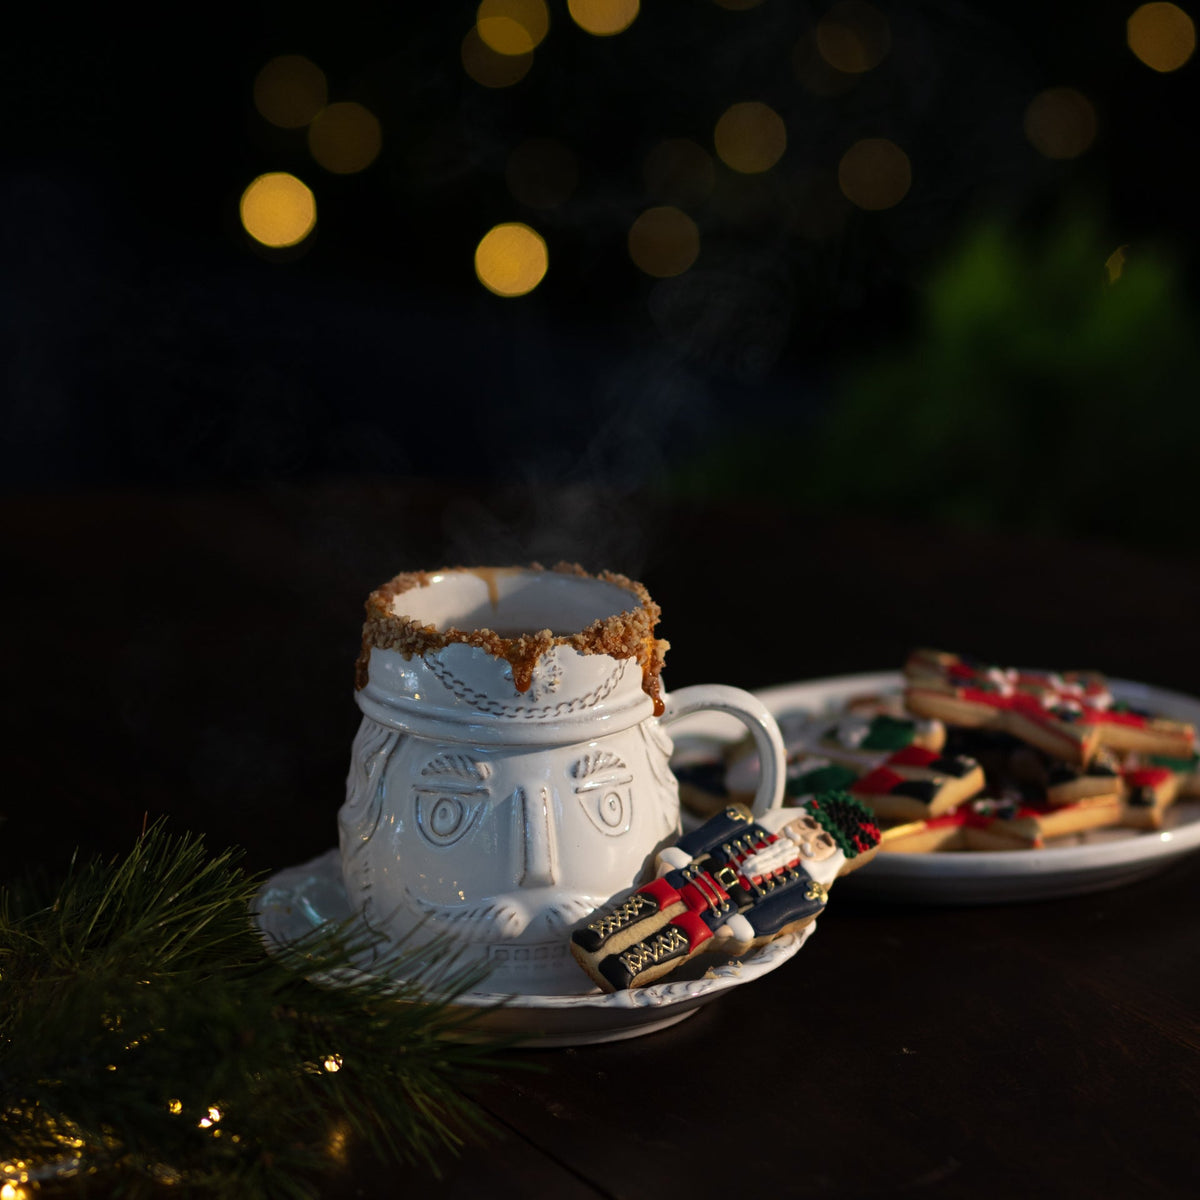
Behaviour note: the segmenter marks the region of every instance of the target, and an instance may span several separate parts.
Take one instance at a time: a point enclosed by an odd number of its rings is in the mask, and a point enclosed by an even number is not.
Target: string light
[[[1031,101],[1024,116],[1024,128],[1027,138],[1037,151],[1047,158],[1063,160],[1076,158],[1089,149],[1096,137],[1097,121],[1095,110],[1090,100],[1079,91],[1068,87],[1055,87],[1042,92]]]
[[[375,160],[381,149],[381,133],[379,121],[367,108],[355,102],[338,102],[324,109],[308,128],[308,146],[315,160],[328,171],[338,174],[353,174],[365,169]]]
[[[861,139],[848,149],[839,162],[838,171],[838,184],[844,196],[858,208],[868,211],[881,211],[895,206],[906,196],[911,186],[911,165],[905,152],[891,140],[880,138]]]
[[[208,1107],[206,1116],[200,1119],[198,1123],[198,1128],[209,1128],[215,1125],[221,1120],[223,1115],[220,1109],[216,1105]]]
[[[255,79],[253,91],[255,105],[262,118],[279,127],[291,129],[304,127],[314,119],[327,102],[327,86],[324,72],[308,59],[299,55],[283,55],[270,60],[260,71]]]
[[[534,230],[523,223],[513,222],[494,226],[478,243],[474,258],[475,271],[480,282],[496,295],[508,298],[524,295],[535,289],[544,277],[548,267],[548,254],[544,239]]]
[[[549,13],[544,0],[482,0],[478,8],[475,27],[481,40],[496,53],[507,56],[521,56],[531,53],[545,37],[549,28]]]
[[[821,58],[837,71],[849,74],[862,74],[879,65],[891,49],[890,27],[885,16],[876,8],[863,0],[838,0],[816,25],[815,42]]]
[[[568,10],[572,18],[579,27],[592,35],[601,37],[617,35],[630,27],[639,14],[641,0],[568,0]]]
[[[329,1054],[323,1061],[323,1067],[326,1072],[333,1073],[339,1072],[343,1064],[342,1056],[336,1054]]]
[[[465,36],[461,48],[461,62],[468,76],[482,86],[493,89],[509,87],[523,79],[533,65],[533,52],[520,55],[503,55],[494,50],[482,40],[477,27],[473,26]]]
[[[725,164],[735,171],[748,174],[760,173],[769,170],[784,154],[787,144],[786,128],[781,117],[767,105],[756,101],[736,103],[725,111],[719,119],[714,130],[714,141],[717,154]]]
[[[1168,73],[1179,69],[1191,58],[1195,50],[1196,38],[1194,23],[1187,13],[1172,3],[1149,3],[1137,8],[1127,21],[1127,45],[1139,60],[1157,72]]]
[[[646,210],[635,220],[628,234],[628,249],[633,262],[646,274],[659,278],[673,277],[681,274],[692,266],[699,254],[699,232],[695,223],[687,214],[672,206],[658,206]]]
[[[240,215],[243,226],[251,237],[267,247],[284,248],[298,244],[310,234],[316,222],[315,199],[310,189],[296,177],[286,172],[271,172],[258,177],[245,189],[240,202]]]

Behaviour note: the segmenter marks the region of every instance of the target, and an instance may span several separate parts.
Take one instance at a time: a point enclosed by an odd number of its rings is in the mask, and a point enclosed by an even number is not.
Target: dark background
[[[1194,431],[1195,200],[1183,172],[1194,137],[1195,63],[1165,76],[1142,65],[1124,44],[1131,3],[878,3],[893,33],[890,55],[835,96],[814,95],[796,76],[795,48],[830,6],[772,0],[735,12],[705,0],[658,0],[618,37],[589,37],[554,0],[549,31],[526,78],[510,89],[483,89],[464,74],[458,51],[476,5],[351,3],[290,3],[48,21],[4,50],[9,115],[0,184],[4,406],[0,484],[11,493],[120,488],[268,487],[332,480],[442,479],[507,489],[581,488],[632,496],[769,498],[808,511],[829,507],[1181,544],[1189,538],[1187,444]],[[702,254],[685,275],[657,282],[636,269],[624,246],[630,222],[652,202],[640,164],[661,137],[690,137],[711,151],[715,118],[743,98],[767,101],[788,123],[789,151],[766,176],[740,176],[718,163],[713,195],[693,206]],[[380,118],[384,151],[363,173],[334,176],[311,160],[302,131],[276,130],[254,110],[254,76],[277,54],[305,54],[326,72],[331,100],[357,99]],[[805,217],[806,180],[829,180],[845,147],[864,135],[894,139],[913,162],[913,188],[896,208],[873,213],[834,203],[819,237]],[[266,170],[292,170],[315,190],[318,230],[291,254],[261,249],[239,227],[237,200],[249,181]],[[528,220],[548,239],[551,270],[533,294],[505,301],[474,279],[473,246],[493,223]],[[1093,101],[1099,133],[1087,153],[1065,162],[1041,157],[1022,132],[1023,113],[1036,93],[1065,84]],[[564,205],[537,212],[512,199],[504,178],[508,153],[529,136],[559,138],[579,159],[580,182]],[[1104,262],[1126,246],[1125,277],[1107,286]],[[1096,505],[1097,488],[1121,491],[1120,503]],[[1007,283],[989,276],[989,262],[1009,264]]]

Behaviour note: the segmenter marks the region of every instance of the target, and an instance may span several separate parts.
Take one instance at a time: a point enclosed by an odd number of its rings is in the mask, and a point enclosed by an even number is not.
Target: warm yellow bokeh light
[[[715,167],[711,156],[701,145],[687,138],[669,138],[658,143],[647,153],[643,166],[643,174],[648,192],[655,199],[679,205],[694,205],[706,199],[712,192],[715,181]]]
[[[313,121],[308,130],[308,146],[315,160],[325,169],[338,174],[351,174],[363,170],[375,160],[381,149],[381,133],[379,121],[368,109],[354,102],[339,102],[329,106]]]
[[[660,206],[645,210],[631,226],[628,237],[628,249],[633,262],[646,274],[659,278],[667,278],[680,275],[693,265],[699,254],[699,232],[695,223],[687,214],[672,206]]]
[[[1037,151],[1047,158],[1062,160],[1076,158],[1089,149],[1096,137],[1097,123],[1095,110],[1089,99],[1077,90],[1066,87],[1055,87],[1042,92],[1031,101],[1024,116],[1024,128],[1027,138]]]
[[[895,206],[907,195],[912,183],[911,165],[905,152],[891,140],[880,138],[868,138],[855,143],[843,156],[838,165],[838,183],[843,195],[858,208],[869,211],[881,211]]]
[[[578,160],[569,147],[552,138],[531,138],[518,145],[509,155],[506,163],[505,176],[511,195],[521,203],[540,209],[554,208],[568,199],[578,184],[579,174]]]
[[[596,36],[611,36],[622,32],[629,27],[638,16],[640,9],[640,0],[568,0],[568,10],[576,24],[585,31]]]
[[[714,141],[717,154],[725,164],[734,170],[747,174],[755,174],[768,170],[776,164],[785,152],[787,144],[786,128],[782,119],[773,109],[763,103],[751,101],[734,104],[719,119],[714,131]]]
[[[474,81],[482,86],[495,89],[511,86],[523,79],[533,64],[533,52],[522,55],[507,55],[498,53],[486,44],[480,36],[477,27],[473,26],[464,38],[461,49],[461,60],[465,71]]]
[[[274,58],[261,69],[254,82],[254,101],[257,109],[264,119],[281,128],[302,128],[315,118],[327,102],[327,86],[324,73],[307,58],[297,55],[287,55]]]
[[[1195,50],[1196,38],[1194,23],[1187,13],[1172,3],[1148,3],[1138,8],[1129,18],[1127,24],[1127,41],[1130,49],[1139,60],[1157,72],[1166,73],[1179,69],[1191,58]]]
[[[535,230],[524,224],[515,222],[496,225],[480,241],[475,251],[474,262],[477,277],[484,286],[497,295],[504,297],[515,297],[529,293],[543,280],[548,266],[548,255],[545,241]]]
[[[495,52],[507,56],[520,56],[528,54],[544,39],[549,29],[549,13],[544,0],[482,0],[477,11],[475,27],[482,41]]]
[[[316,222],[316,205],[312,191],[296,177],[286,172],[273,172],[259,176],[245,189],[240,202],[240,215],[243,226],[254,239],[268,247],[283,248],[296,245],[309,235]]]
[[[818,22],[815,33],[816,46],[822,59],[837,71],[849,74],[861,74],[874,68],[886,57],[891,47],[890,27],[885,16],[876,8],[863,0],[838,0]]]

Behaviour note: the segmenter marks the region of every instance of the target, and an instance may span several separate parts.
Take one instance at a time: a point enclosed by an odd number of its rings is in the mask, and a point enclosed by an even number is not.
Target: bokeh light
[[[1094,107],[1088,98],[1075,89],[1067,87],[1055,87],[1042,92],[1031,101],[1024,116],[1024,127],[1027,138],[1037,151],[1047,158],[1062,160],[1076,158],[1088,150],[1095,140],[1097,129],[1097,120]]]
[[[1166,73],[1179,69],[1191,58],[1195,50],[1196,38],[1194,23],[1187,13],[1173,3],[1155,3],[1142,4],[1127,20],[1127,42],[1130,49],[1138,59],[1155,71]]]
[[[807,92],[822,97],[830,97],[842,95],[854,88],[860,79],[860,75],[841,71],[832,66],[822,55],[816,41],[815,30],[800,37],[793,49],[791,59],[794,75]]]
[[[571,149],[558,140],[550,138],[530,138],[515,147],[508,157],[505,170],[506,181],[510,192],[518,201],[531,207],[542,209],[554,208],[566,201],[576,188],[579,178],[578,159]]]
[[[531,53],[545,37],[549,28],[549,13],[544,0],[482,0],[477,11],[475,27],[481,40],[496,53],[507,56],[520,56]]]
[[[297,245],[310,234],[316,222],[316,204],[312,191],[299,179],[287,172],[272,172],[258,176],[243,192],[240,202],[240,216],[244,229],[256,240],[267,247],[282,248]]]
[[[638,16],[640,9],[640,0],[568,0],[568,11],[577,25],[587,32],[596,36],[611,36],[622,32],[629,27]]]
[[[891,49],[891,33],[886,17],[876,8],[863,0],[838,0],[816,25],[815,40],[818,52],[823,60],[837,71],[848,74],[861,74],[879,65]]]
[[[722,114],[714,129],[714,143],[718,155],[724,163],[732,169],[745,174],[755,174],[768,170],[776,164],[785,152],[787,144],[786,128],[781,117],[767,105],[756,101],[736,103]]]
[[[706,199],[712,192],[715,180],[715,167],[711,155],[696,142],[686,138],[670,138],[659,142],[647,153],[643,165],[643,175],[648,193],[656,200],[683,206],[695,205]]]
[[[659,278],[668,278],[682,274],[696,261],[700,250],[699,232],[695,222],[684,212],[673,206],[657,206],[644,211],[631,226],[628,237],[629,253],[636,266],[646,274]]]
[[[381,133],[379,121],[368,109],[354,102],[339,102],[326,107],[308,128],[308,146],[315,160],[328,171],[339,174],[351,174],[363,170],[375,160],[381,149]]]
[[[476,275],[483,285],[498,296],[515,297],[529,293],[543,280],[548,266],[548,254],[544,239],[533,229],[522,223],[515,222],[496,225],[478,242],[474,260]]]
[[[276,126],[289,129],[302,128],[310,123],[324,107],[327,101],[327,86],[324,74],[314,63],[299,54],[275,57],[262,68],[255,79],[253,91],[255,106],[262,117]]]
[[[496,89],[512,86],[524,78],[532,66],[534,57],[532,52],[521,55],[500,54],[485,43],[480,36],[477,27],[472,26],[464,38],[461,48],[461,61],[467,75],[481,86]]]
[[[912,183],[911,165],[905,152],[892,141],[882,138],[869,138],[858,141],[843,155],[838,167],[838,184],[844,196],[858,208],[869,211],[881,211],[895,206],[907,195]]]

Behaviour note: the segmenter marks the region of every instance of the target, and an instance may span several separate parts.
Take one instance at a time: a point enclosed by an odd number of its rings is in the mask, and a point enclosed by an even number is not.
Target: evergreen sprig
[[[318,1176],[336,1168],[356,1141],[385,1156],[438,1168],[439,1157],[487,1134],[489,1123],[459,1088],[498,1064],[503,1042],[464,1038],[473,1015],[450,1001],[478,982],[478,974],[458,968],[444,946],[383,949],[359,925],[320,929],[282,954],[266,955],[249,913],[262,881],[241,870],[238,850],[211,855],[198,837],[171,835],[159,824],[148,829],[125,858],[74,864],[55,895],[39,897],[29,886],[0,888],[0,1183],[20,1169],[73,1172],[82,1191],[137,1196],[169,1183],[251,1200],[315,1196]],[[353,969],[369,951],[389,956],[368,975]],[[317,986],[314,977],[339,981],[337,986]]]

